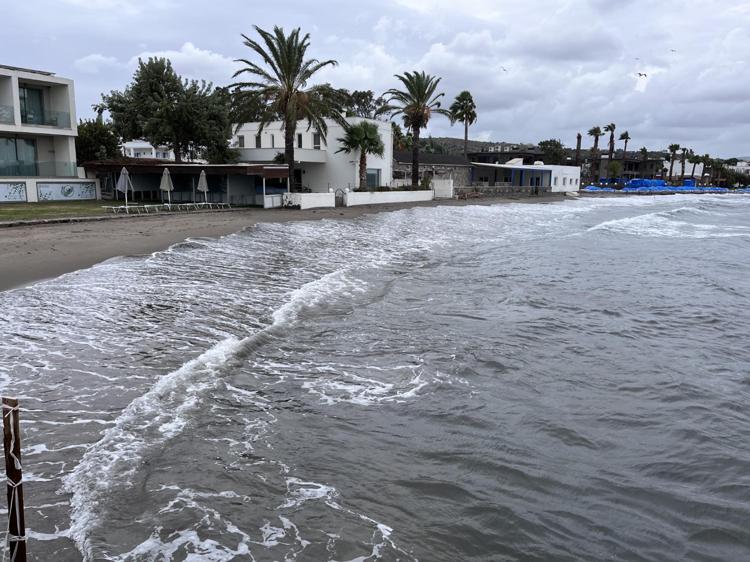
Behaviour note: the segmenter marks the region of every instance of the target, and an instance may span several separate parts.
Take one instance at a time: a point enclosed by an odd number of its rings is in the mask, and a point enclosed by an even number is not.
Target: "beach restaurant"
[[[288,170],[287,165],[255,164],[206,164],[165,162],[161,160],[139,160],[92,161],[83,164],[87,178],[100,180],[102,198],[116,200],[125,197],[115,188],[120,173],[123,167],[128,170],[134,191],[129,196],[133,202],[150,203],[166,201],[167,194],[159,189],[164,169],[168,169],[175,189],[169,194],[172,203],[202,202],[206,200],[211,203],[227,203],[235,205],[275,206],[275,199],[281,200],[282,194],[289,191]],[[197,189],[201,171],[205,171],[208,184],[208,192],[204,194]]]

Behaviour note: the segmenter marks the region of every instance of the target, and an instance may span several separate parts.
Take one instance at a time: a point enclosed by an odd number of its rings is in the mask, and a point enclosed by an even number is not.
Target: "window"
[[[558,184],[558,177],[554,177],[554,182],[553,182],[556,187]]]
[[[271,148],[274,148],[275,146],[275,137],[272,133],[270,136],[271,144]]]
[[[36,176],[38,173],[37,165],[36,142],[30,139],[0,137],[0,176]]]
[[[367,169],[367,184],[368,188],[375,188],[380,187],[381,183],[380,181],[381,175],[381,169]]]
[[[565,177],[563,177],[562,185],[565,186],[566,186],[567,182],[567,178]]]
[[[244,135],[239,135],[238,138],[238,144],[239,148],[244,148],[245,146],[245,139]]]
[[[43,105],[43,93],[41,89],[23,86],[19,86],[19,92],[21,116],[22,123],[29,124],[44,124]]]
[[[313,148],[317,150],[321,149],[321,137],[320,133],[314,133],[313,136]]]
[[[262,145],[261,140],[261,136],[259,133],[255,138],[255,148],[261,148]]]
[[[303,137],[301,133],[298,133],[297,136],[297,148],[300,148],[300,150],[303,146]]]

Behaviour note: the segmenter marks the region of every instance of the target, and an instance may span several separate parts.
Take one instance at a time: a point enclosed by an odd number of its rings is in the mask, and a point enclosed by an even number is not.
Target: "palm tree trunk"
[[[465,126],[464,148],[464,158],[468,160],[468,119],[464,122]]]
[[[694,180],[695,175],[695,171],[697,163],[698,162],[693,162],[693,165],[691,173],[691,178],[693,178]]]
[[[412,128],[412,134],[413,138],[412,143],[412,170],[411,179],[413,188],[417,188],[419,184],[419,141],[420,129],[417,125]]]
[[[288,119],[285,125],[285,160],[288,166],[289,181],[291,186],[295,187],[295,172],[294,149],[294,139],[296,131],[296,121],[290,122]]]
[[[624,145],[622,161],[622,169],[621,171],[622,177],[627,177],[625,174],[627,151],[628,139],[624,139]]]
[[[673,177],[673,173],[674,157],[674,153],[670,159],[669,177],[669,181],[671,182]]]
[[[685,158],[685,154],[684,151],[681,160],[681,181],[684,181],[685,177],[685,165],[686,163]]]
[[[366,161],[367,159],[367,155],[365,150],[360,149],[359,173],[360,185],[360,190],[366,190],[368,186],[367,185],[367,165]]]

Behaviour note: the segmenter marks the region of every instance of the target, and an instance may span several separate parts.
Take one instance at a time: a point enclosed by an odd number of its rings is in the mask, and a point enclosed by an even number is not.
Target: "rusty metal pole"
[[[11,562],[26,562],[26,543],[22,480],[21,448],[18,399],[2,397],[5,464],[6,468],[7,484],[8,515],[9,519],[8,532],[8,545]]]

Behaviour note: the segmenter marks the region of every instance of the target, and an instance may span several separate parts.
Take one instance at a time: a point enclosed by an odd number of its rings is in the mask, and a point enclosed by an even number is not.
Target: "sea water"
[[[217,240],[193,239],[151,256],[123,257],[80,272],[0,294],[0,375],[4,395],[17,395],[21,403],[28,547],[31,560],[465,560],[560,559],[737,560],[750,558],[750,309],[750,198],[727,195],[583,199],[545,204],[419,208],[346,220],[266,224]]]

